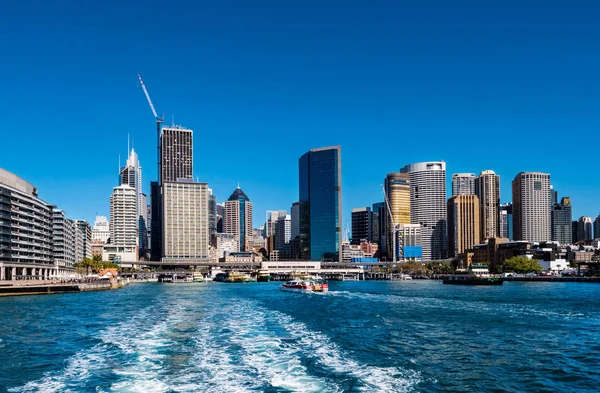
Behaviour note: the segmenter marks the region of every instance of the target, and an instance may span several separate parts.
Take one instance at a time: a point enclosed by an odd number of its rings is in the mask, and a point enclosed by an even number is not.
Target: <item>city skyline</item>
[[[459,12],[440,2],[441,11],[427,27],[415,23],[426,11],[413,6],[397,5],[390,9],[372,8],[373,20],[362,21],[360,5],[319,11],[295,10],[303,24],[286,27],[289,17],[287,5],[275,6],[258,15],[248,4],[231,11],[216,3],[184,11],[174,6],[164,16],[179,20],[204,20],[206,14],[216,16],[214,23],[192,23],[183,31],[158,36],[162,47],[180,57],[179,62],[156,62],[155,37],[140,34],[153,26],[150,10],[136,10],[138,26],[118,22],[104,10],[70,9],[41,3],[33,15],[16,2],[6,8],[7,21],[0,28],[10,38],[3,43],[5,55],[24,61],[9,64],[1,77],[6,113],[19,120],[20,133],[5,133],[6,144],[22,148],[9,149],[0,161],[0,166],[38,185],[45,198],[64,208],[70,216],[93,222],[96,214],[109,216],[107,201],[114,183],[114,169],[125,150],[126,132],[130,133],[146,172],[143,193],[150,195],[149,181],[156,180],[156,126],[136,77],[141,72],[159,112],[165,114],[166,123],[181,124],[198,132],[194,147],[222,145],[223,137],[236,136],[228,144],[228,153],[253,164],[244,166],[222,163],[220,149],[207,149],[194,157],[195,178],[209,183],[220,203],[238,182],[253,199],[257,217],[267,210],[288,208],[297,198],[295,157],[316,146],[342,145],[343,153],[343,223],[351,219],[351,209],[382,201],[381,178],[409,163],[433,160],[446,160],[448,174],[493,169],[501,178],[501,203],[510,202],[511,180],[520,171],[538,171],[552,174],[554,188],[572,200],[573,216],[597,216],[596,196],[600,188],[579,171],[570,171],[556,154],[521,154],[504,147],[507,140],[520,141],[523,135],[532,136],[539,151],[554,151],[554,142],[565,135],[593,135],[598,125],[597,94],[593,88],[595,53],[585,49],[592,43],[596,5],[569,10],[548,8],[549,20],[562,20],[566,11],[578,25],[544,24],[532,29],[526,16],[495,9],[499,21],[490,34],[484,22],[489,18],[484,9],[469,6]],[[256,135],[256,144],[268,143],[273,154],[270,160],[253,160],[256,152],[239,136]],[[468,154],[457,153],[467,139],[479,143],[498,143],[498,155],[474,149]],[[264,45],[260,60],[251,49],[256,42],[263,42],[277,28],[279,39]],[[363,42],[352,38],[357,21],[366,24]],[[369,134],[375,148],[367,150],[355,135]],[[86,153],[86,165],[73,165],[73,156],[77,152]],[[50,154],[46,146],[58,143],[66,154]],[[20,139],[24,132],[32,136],[25,147]],[[522,10],[536,10],[533,4],[521,4]],[[247,15],[257,15],[257,25],[247,20]],[[497,41],[495,34],[504,34],[507,43]],[[401,19],[402,23],[386,18],[386,13]],[[28,160],[19,159],[26,148]],[[108,33],[99,37],[96,27]],[[27,43],[27,54],[18,43]],[[377,73],[363,71],[376,67]],[[448,191],[452,180],[447,176]]]

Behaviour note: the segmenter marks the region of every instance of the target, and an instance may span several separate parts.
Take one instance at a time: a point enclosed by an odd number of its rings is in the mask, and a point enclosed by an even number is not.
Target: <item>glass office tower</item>
[[[301,257],[306,260],[341,261],[341,254],[340,249],[342,241],[341,203],[341,146],[335,146],[310,150],[299,158],[299,224]]]

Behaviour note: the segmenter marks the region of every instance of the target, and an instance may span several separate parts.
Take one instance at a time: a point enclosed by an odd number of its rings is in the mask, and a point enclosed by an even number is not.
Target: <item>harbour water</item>
[[[329,294],[297,294],[277,291],[278,283],[225,284],[221,283],[182,284],[136,283],[120,290],[56,295],[0,298],[0,392],[295,392],[596,392],[600,382],[600,285],[580,283],[533,283],[511,282],[499,287],[446,286],[438,281],[410,281],[398,282],[331,282]]]

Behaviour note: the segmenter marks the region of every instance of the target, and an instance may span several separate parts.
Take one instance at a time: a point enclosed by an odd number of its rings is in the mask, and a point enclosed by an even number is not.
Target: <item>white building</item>
[[[120,169],[120,185],[128,185],[135,190],[136,198],[136,214],[138,218],[138,234],[139,238],[138,242],[138,246],[143,249],[148,249],[148,237],[147,230],[148,226],[147,217],[147,198],[142,189],[142,170],[137,153],[132,148],[125,166]]]
[[[92,248],[91,244],[92,236],[92,231],[91,227],[87,221],[79,219],[74,221],[75,229],[75,262],[78,262],[85,258],[92,258]]]
[[[102,243],[106,243],[110,237],[110,228],[108,220],[105,216],[97,216],[92,231],[92,240],[102,241]]]
[[[234,234],[222,233],[217,233],[213,235],[213,246],[217,251],[217,258],[222,258],[228,255],[233,252],[239,252],[239,245],[236,238]]]
[[[163,261],[175,263],[196,262],[208,261],[210,240],[209,225],[209,189],[207,183],[194,183],[190,178],[189,181],[167,182],[163,183]]]
[[[446,186],[446,164],[443,160],[436,162],[426,162],[407,165],[401,169],[399,173],[408,173],[410,181],[410,206],[411,224],[420,224],[423,244],[422,259],[426,261],[442,259],[446,257],[447,239],[446,241],[447,227]]]
[[[265,226],[264,228],[265,234],[265,238],[269,238],[269,236],[276,234],[276,228],[279,217],[284,217],[287,215],[287,211],[283,210],[277,211],[267,211],[266,214]]]
[[[121,256],[116,260],[119,262],[134,262],[138,260],[139,233],[138,229],[139,217],[137,211],[137,206],[138,196],[136,190],[128,185],[121,185],[113,189],[113,193],[110,198],[110,221],[109,225],[110,231],[110,250],[105,250],[103,254],[112,254],[107,256],[105,260],[114,260],[115,256]],[[115,251],[114,247],[118,247]]]
[[[75,254],[75,224],[73,220],[66,218],[66,214],[63,210],[57,209],[53,209],[53,227],[52,231],[53,239],[53,251],[55,264],[58,268],[60,270],[67,272],[74,272]]]
[[[520,240],[534,242],[538,242],[551,241],[551,214],[550,175],[538,172],[522,172],[517,174],[512,183],[513,205],[513,234],[514,240]]]

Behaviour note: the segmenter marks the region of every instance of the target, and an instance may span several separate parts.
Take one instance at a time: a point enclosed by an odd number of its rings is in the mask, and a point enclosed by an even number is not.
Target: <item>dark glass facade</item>
[[[151,182],[151,214],[152,218],[151,225],[151,261],[160,261],[162,257],[162,201],[161,188],[158,182]]]
[[[299,216],[300,248],[302,258],[308,260],[340,261],[341,235],[341,148],[338,146],[311,150],[299,158]]]

